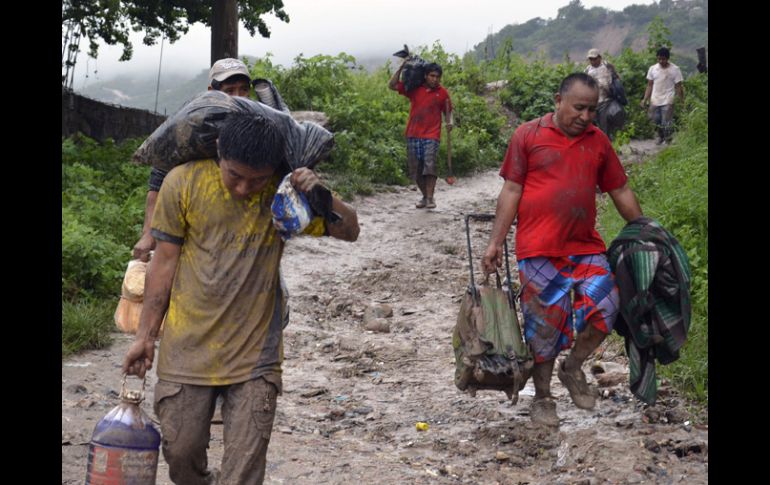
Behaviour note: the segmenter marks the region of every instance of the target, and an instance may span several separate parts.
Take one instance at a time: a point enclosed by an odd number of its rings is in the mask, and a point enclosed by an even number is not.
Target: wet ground
[[[470,212],[493,212],[502,181],[493,170],[460,180],[453,186],[438,182],[435,210],[414,209],[419,193],[406,187],[355,201],[362,227],[359,241],[352,244],[334,240],[305,238],[290,241],[282,264],[291,294],[292,319],[285,332],[284,394],[280,398],[268,456],[267,484],[406,484],[443,483],[537,485],[556,484],[583,485],[652,483],[659,484],[708,484],[708,416],[694,413],[682,398],[664,384],[655,407],[645,408],[629,394],[622,345],[612,342],[595,353],[584,366],[590,382],[601,384],[602,397],[593,411],[576,409],[555,374],[552,383],[561,422],[558,431],[530,424],[528,410],[534,391],[530,380],[515,406],[499,391],[480,391],[475,399],[455,389],[451,333],[469,277],[463,216]],[[84,483],[87,447],[95,423],[116,404],[121,381],[120,362],[133,336],[117,334],[112,347],[84,353],[62,361],[62,484]],[[210,465],[218,468],[222,452],[222,425],[214,422],[209,453]],[[475,224],[470,235],[480,251],[486,243],[491,225]],[[157,484],[170,484],[167,468],[161,457]],[[152,385],[142,408],[151,415]],[[416,422],[428,422],[427,431],[417,431]]]

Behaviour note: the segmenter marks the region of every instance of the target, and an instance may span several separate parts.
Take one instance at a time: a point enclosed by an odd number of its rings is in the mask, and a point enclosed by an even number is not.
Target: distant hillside
[[[125,75],[87,85],[84,89],[77,91],[83,95],[104,102],[153,111],[155,103],[157,81],[157,75],[149,73],[134,75]],[[193,78],[176,74],[161,74],[160,86],[157,108],[158,113],[168,115],[175,113],[183,104],[193,96],[206,89],[208,84],[208,70],[203,70]],[[390,56],[383,54],[382,56],[372,55],[356,58],[358,64],[370,72],[384,65]],[[253,63],[253,56],[244,56]]]
[[[472,51],[477,60],[493,58],[506,40],[511,38],[513,51],[523,55],[537,53],[554,62],[563,62],[566,53],[572,61],[583,61],[589,48],[595,48],[615,56],[629,46],[636,51],[646,49],[648,39],[647,26],[658,14],[671,32],[670,40],[673,44],[672,61],[689,71],[693,69],[697,61],[696,47],[708,47],[708,0],[664,0],[648,5],[631,5],[619,12],[600,7],[586,9],[579,0],[574,0],[559,10],[555,19],[534,18],[522,24],[509,24],[474,47]]]
[[[79,91],[83,95],[105,102],[153,111],[155,104],[156,89],[158,80],[157,75],[145,74],[136,76],[125,75],[116,77],[112,79],[88,85]],[[192,78],[176,74],[161,75],[157,112],[161,114],[169,115],[175,112],[189,99],[194,95],[205,90],[208,84],[208,70],[202,70],[201,73]]]

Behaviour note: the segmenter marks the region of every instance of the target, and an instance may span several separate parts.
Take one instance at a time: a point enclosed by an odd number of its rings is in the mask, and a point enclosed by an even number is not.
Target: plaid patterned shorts
[[[407,159],[409,172],[409,176],[412,180],[416,180],[418,175],[425,176],[437,176],[436,164],[436,160],[439,148],[439,140],[419,138],[407,138]]]
[[[532,346],[536,363],[554,359],[561,350],[570,348],[576,334],[582,331],[588,323],[603,333],[609,333],[619,312],[619,294],[606,257],[602,254],[562,257],[533,257],[519,261],[519,273],[522,285],[521,304],[524,320],[525,340]],[[574,301],[569,297],[574,289]]]

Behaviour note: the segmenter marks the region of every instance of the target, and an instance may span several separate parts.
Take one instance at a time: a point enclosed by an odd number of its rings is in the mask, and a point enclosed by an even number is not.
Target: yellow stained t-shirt
[[[193,385],[227,385],[263,377],[281,389],[281,365],[283,357],[281,299],[278,268],[284,245],[272,223],[270,207],[279,181],[277,176],[263,190],[246,200],[234,200],[222,182],[220,170],[213,160],[201,160],[180,165],[169,172],[159,192],[152,222],[152,234],[158,239],[181,245],[181,253],[172,288],[169,306],[158,356],[158,377],[165,380]],[[319,236],[326,231],[322,218],[315,218],[304,233]]]

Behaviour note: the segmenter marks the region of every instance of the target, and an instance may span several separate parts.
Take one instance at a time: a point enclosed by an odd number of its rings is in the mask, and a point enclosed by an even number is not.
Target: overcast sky
[[[556,16],[558,9],[568,4],[568,0],[284,0],[284,9],[291,21],[285,24],[270,14],[264,17],[271,30],[271,38],[265,39],[257,35],[252,38],[242,26],[239,32],[239,55],[261,56],[270,51],[274,63],[290,66],[294,58],[301,53],[306,57],[322,54],[335,55],[342,51],[356,56],[388,55],[402,48],[405,43],[412,47],[431,44],[438,39],[447,51],[461,55],[485,38],[490,29],[495,32],[510,23],[523,23],[535,17],[551,19]],[[101,46],[96,62],[81,53],[76,66],[74,89],[78,90],[91,83],[107,80],[119,75],[149,72],[157,74],[161,51],[160,43],[148,47],[141,43],[142,33],[130,35],[135,50],[131,61],[118,62],[122,50],[120,46]],[[196,74],[210,66],[210,29],[196,23],[174,44],[164,44],[161,73],[179,72],[188,75]],[[631,4],[652,4],[653,0],[581,0],[585,8],[599,6],[618,11]],[[81,51],[87,50],[87,42],[82,42]]]

